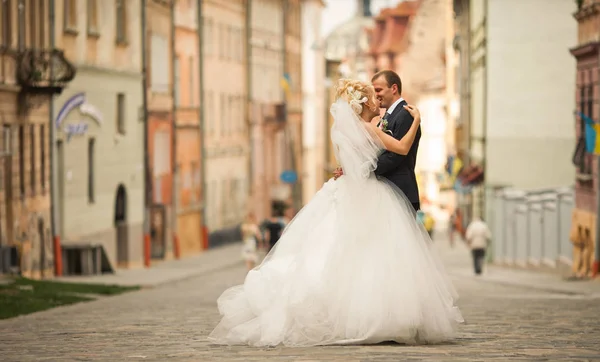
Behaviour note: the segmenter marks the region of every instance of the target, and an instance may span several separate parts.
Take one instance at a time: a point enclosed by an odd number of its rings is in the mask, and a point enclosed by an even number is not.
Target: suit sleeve
[[[408,155],[401,155],[388,151],[384,151],[380,156],[377,163],[377,167],[374,171],[376,175],[383,175],[399,166],[402,162]],[[413,121],[413,117],[407,112],[406,112],[401,119],[398,120],[393,131],[393,137],[399,140],[406,135],[411,126]]]

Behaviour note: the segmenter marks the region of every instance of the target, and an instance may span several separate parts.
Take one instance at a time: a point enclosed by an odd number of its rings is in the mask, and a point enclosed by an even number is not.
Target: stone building
[[[142,82],[140,0],[107,2],[57,0],[56,23],[57,43],[78,68],[78,76],[62,94],[54,100],[53,128],[56,133],[55,147],[56,161],[55,173],[56,191],[55,216],[63,250],[64,274],[75,274],[143,266],[143,194],[145,185],[143,163],[143,125],[141,117],[142,100],[141,87]],[[97,244],[105,256],[103,265],[82,266],[88,248]]]
[[[175,205],[177,216],[176,234],[178,238],[179,248],[181,256],[197,253],[204,247],[204,237],[202,213],[202,154],[201,150],[202,131],[200,127],[200,93],[199,60],[198,7],[198,2],[192,1],[177,1],[175,5],[175,43],[174,66],[174,101],[176,129],[176,157],[177,175]]]
[[[56,250],[60,250],[58,237],[53,245],[51,218],[51,182],[50,137],[53,125],[50,112],[52,96],[60,93],[75,76],[75,68],[67,59],[58,45],[53,43],[50,34],[54,25],[50,16],[50,1],[40,0],[34,4],[30,1],[16,0],[0,1],[0,122],[2,129],[0,147],[0,272],[20,272],[23,276],[36,278],[53,276],[55,271],[60,273],[61,259]],[[50,73],[50,64],[55,64]]]
[[[577,111],[581,113],[576,119],[575,127],[576,139],[573,161],[576,167],[575,182],[575,206],[573,213],[571,240],[574,245],[573,271],[576,276],[583,276],[598,273],[598,263],[600,259],[600,247],[596,245],[599,182],[598,177],[598,154],[600,153],[595,145],[586,146],[586,137],[591,132],[597,132],[598,128],[593,128],[600,118],[599,104],[600,90],[598,85],[600,70],[600,1],[594,0],[584,0],[573,15],[578,23],[578,35],[577,44],[569,50],[576,61],[576,84],[575,95]],[[598,135],[595,135],[597,143]]]
[[[247,61],[246,30],[247,2],[242,0],[207,0],[202,2],[204,21],[203,34],[204,38],[204,78],[205,121],[204,125],[206,158],[206,221],[210,234],[211,244],[217,243],[231,233],[235,233],[245,214],[248,203],[248,187],[250,180],[250,151],[246,103],[247,99]]]
[[[172,0],[146,0],[146,24],[144,37],[146,44],[146,52],[145,56],[147,76],[146,92],[147,102],[147,128],[148,140],[147,149],[149,162],[147,179],[149,183],[150,235],[145,235],[150,237],[150,259],[172,258],[177,252],[174,224],[176,220],[174,213],[174,171],[176,166],[174,160],[173,140],[175,129],[173,117],[173,47],[174,43],[173,8]]]
[[[497,189],[508,187],[523,189],[537,189],[570,186],[575,176],[572,160],[575,137],[573,122],[575,103],[575,59],[566,50],[577,42],[577,24],[572,15],[576,7],[575,2],[564,0],[552,2],[507,0],[454,0],[453,6],[456,17],[456,33],[455,44],[459,54],[457,81],[460,105],[456,126],[457,133],[456,142],[457,151],[465,166],[460,178],[458,202],[468,222],[473,216],[492,217],[493,205],[488,201]],[[552,42],[539,41],[548,37]],[[553,60],[539,62],[540,58]]]
[[[286,153],[285,131],[286,125],[284,110],[284,95],[280,81],[283,74],[284,47],[283,16],[284,2],[280,0],[251,0],[249,11],[250,25],[248,42],[249,56],[249,79],[250,83],[249,106],[250,145],[252,150],[250,191],[251,195],[250,208],[260,220],[271,216],[272,201],[287,197],[278,195],[279,177],[284,170],[281,156]]]

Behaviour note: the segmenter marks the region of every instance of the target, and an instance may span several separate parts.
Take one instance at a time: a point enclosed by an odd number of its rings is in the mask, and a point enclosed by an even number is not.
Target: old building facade
[[[284,93],[280,82],[283,74],[284,47],[283,16],[284,2],[280,0],[252,0],[250,7],[250,35],[248,40],[249,54],[250,89],[249,102],[250,142],[252,152],[251,167],[251,193],[250,208],[260,220],[271,216],[273,201],[287,198],[286,191],[281,196],[278,186],[280,182],[279,177],[284,170],[282,157],[285,153],[285,130]]]
[[[174,209],[174,173],[175,168],[173,144],[175,130],[173,116],[173,61],[172,57],[174,41],[173,10],[173,4],[171,0],[146,0],[146,24],[144,37],[146,51],[145,58],[147,74],[146,83],[147,138],[148,168],[146,178],[149,182],[149,205],[150,236],[150,255],[152,259],[172,258],[178,250],[177,246],[174,227],[176,220]]]
[[[199,60],[198,7],[198,2],[192,1],[177,1],[175,5],[175,41],[173,95],[176,128],[175,143],[176,165],[176,196],[174,200],[176,207],[177,219],[176,232],[181,256],[197,253],[204,247],[203,235],[202,202],[202,133],[200,119],[200,83]]]
[[[284,94],[285,98],[286,128],[285,138],[289,151],[283,154],[284,171],[290,171],[296,174],[296,181],[283,186],[289,186],[291,193],[288,204],[296,209],[301,208],[303,200],[302,194],[303,182],[303,137],[302,122],[303,118],[302,65],[302,25],[301,16],[302,0],[285,0],[284,5],[284,19],[285,47],[283,67],[283,74],[285,85]],[[286,184],[285,177],[282,181]]]
[[[456,185],[459,205],[468,222],[474,215],[492,219],[493,205],[489,200],[496,190],[507,187],[526,189],[571,186],[575,173],[571,162],[575,137],[573,126],[573,110],[577,108],[573,94],[575,90],[575,59],[566,51],[575,44],[577,35],[576,22],[571,15],[575,9],[575,2],[559,1],[546,3],[490,0],[483,1],[467,0],[455,0],[453,4],[456,17],[456,34],[455,45],[459,54],[457,82],[460,104],[456,126],[457,130],[456,144],[458,156],[463,159],[464,166]],[[541,55],[554,61],[541,64],[535,59]],[[553,39],[551,43],[538,41],[542,35]],[[552,107],[560,103],[563,107]],[[541,10],[545,16],[538,16]]]
[[[77,252],[91,245],[100,245],[109,265],[97,266],[95,270],[113,270],[117,268],[141,267],[143,263],[143,213],[142,204],[145,185],[143,163],[143,125],[141,117],[142,97],[140,0],[115,2],[58,0],[56,16],[57,45],[64,48],[66,54],[78,67],[78,75],[71,85],[54,102],[53,126],[56,133],[55,153],[56,157],[56,219],[64,253],[64,274],[76,274],[82,255]]]
[[[327,129],[327,112],[329,104],[326,104],[325,79],[324,44],[320,37],[321,15],[324,5],[323,0],[305,0],[302,4],[302,37],[302,92],[303,116],[302,123],[303,133],[302,137],[303,141],[302,157],[303,161],[303,187],[302,192],[303,204],[309,202],[322,185],[327,174],[326,147],[329,140],[326,137]]]
[[[204,124],[206,160],[206,220],[211,236],[211,243],[215,240],[220,239],[220,235],[236,229],[244,217],[248,203],[248,187],[250,179],[249,163],[250,151],[246,111],[247,89],[246,28],[247,2],[242,0],[208,0],[202,2],[204,47],[203,51],[204,71],[204,80],[205,120]]]
[[[409,29],[420,4],[420,1],[405,1],[399,3],[396,7],[384,8],[375,18],[375,23],[369,33],[369,51],[370,59],[368,69],[368,73],[372,75],[381,70],[390,69],[397,71],[402,69],[401,55],[407,50],[410,44],[409,39]],[[408,90],[403,90],[405,96],[409,95]]]
[[[596,133],[599,128],[594,128],[600,117],[599,104],[600,90],[598,84],[600,69],[599,57],[600,53],[600,1],[592,0],[581,1],[581,6],[575,11],[574,16],[578,23],[578,35],[577,44],[569,50],[576,60],[576,87],[575,92],[576,108],[580,115],[576,119],[575,129],[577,141],[575,147],[573,160],[576,168],[575,183],[575,207],[573,211],[571,239],[574,247],[573,273],[578,276],[584,276],[598,273],[598,262],[600,258],[600,248],[596,243],[598,211],[598,192],[599,188],[598,171],[598,150],[596,144],[585,144],[590,142],[589,133]]]
[[[51,217],[51,194],[50,143],[51,127],[50,107],[52,97],[60,92],[75,76],[75,68],[65,57],[62,51],[53,43],[50,33],[54,24],[50,21],[51,2],[43,0],[35,3],[15,0],[0,1],[0,121],[2,128],[0,156],[0,272],[20,272],[23,276],[35,278],[53,276],[55,271],[60,272],[60,246],[53,244]],[[48,71],[51,62],[55,65],[52,73]]]

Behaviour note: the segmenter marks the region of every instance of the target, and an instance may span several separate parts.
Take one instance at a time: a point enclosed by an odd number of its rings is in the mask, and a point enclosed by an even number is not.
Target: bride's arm
[[[374,130],[382,142],[386,150],[402,155],[407,155],[413,143],[420,125],[420,115],[417,109],[411,106],[407,106],[407,110],[413,115],[413,122],[409,130],[404,137],[399,140],[384,132],[379,128],[372,123],[371,122],[371,126]],[[411,112],[411,110],[416,110],[416,112]]]

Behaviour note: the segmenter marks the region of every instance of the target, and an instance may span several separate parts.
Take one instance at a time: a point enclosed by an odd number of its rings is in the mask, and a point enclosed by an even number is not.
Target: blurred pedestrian
[[[476,275],[480,275],[482,272],[484,257],[485,259],[486,250],[492,237],[491,232],[487,224],[480,218],[476,217],[468,226],[466,232],[466,241],[468,246],[470,247],[473,259],[474,270]]]
[[[265,231],[265,237],[267,241],[267,247],[269,252],[273,248],[281,236],[284,229],[287,223],[284,217],[284,210],[276,209],[272,217],[268,218],[263,224],[263,228]]]
[[[454,248],[456,234],[458,234],[460,238],[465,238],[465,233],[463,225],[463,218],[462,213],[460,209],[456,208],[450,218],[449,233],[449,238],[450,246]]]
[[[259,261],[258,253],[258,249],[263,247],[263,239],[260,232],[254,212],[249,212],[241,226],[241,230],[243,242],[243,249],[242,254],[248,270],[253,269]]]

